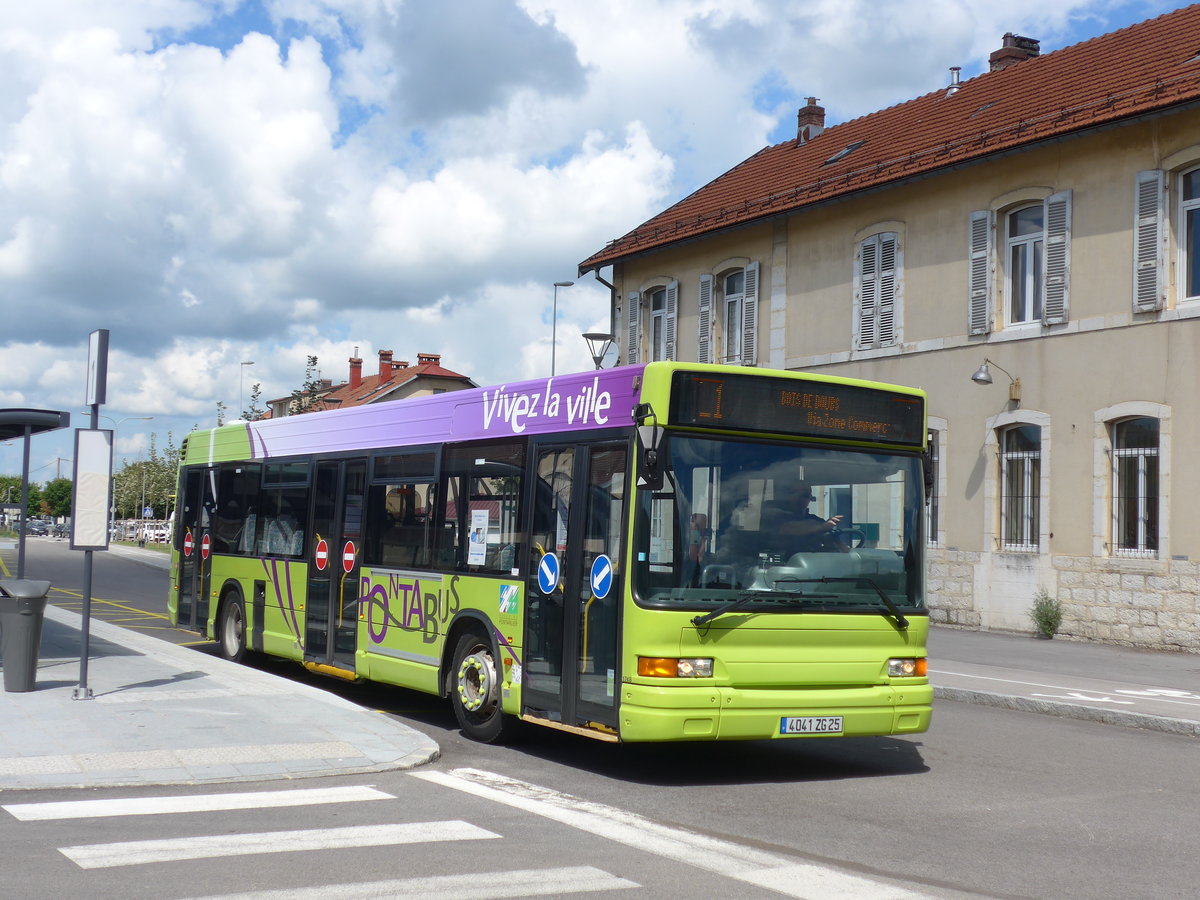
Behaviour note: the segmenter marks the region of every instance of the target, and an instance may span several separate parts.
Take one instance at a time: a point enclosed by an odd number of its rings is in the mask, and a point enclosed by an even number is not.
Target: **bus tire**
[[[246,617],[243,599],[233,592],[222,603],[217,636],[221,657],[234,662],[242,662],[246,655]]]
[[[510,735],[513,720],[501,711],[500,680],[491,643],[476,632],[467,632],[460,637],[453,655],[450,676],[450,699],[457,720],[464,735],[473,740],[484,743],[495,743]]]

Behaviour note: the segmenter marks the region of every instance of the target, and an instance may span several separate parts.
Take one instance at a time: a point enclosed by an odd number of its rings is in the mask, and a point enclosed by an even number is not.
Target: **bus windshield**
[[[920,458],[915,454],[828,448],[788,443],[673,435],[663,443],[664,477],[662,490],[641,492],[635,533],[634,580],[637,600],[641,606],[711,612],[724,606],[741,613],[870,612],[886,614],[895,608],[910,611],[924,608],[923,557],[923,482]]]

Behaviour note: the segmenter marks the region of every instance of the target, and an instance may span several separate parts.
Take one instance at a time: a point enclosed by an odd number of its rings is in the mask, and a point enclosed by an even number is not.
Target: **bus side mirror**
[[[659,461],[659,446],[662,435],[662,429],[650,404],[644,402],[635,407],[633,416],[636,426],[639,468],[637,483],[639,487],[657,490],[663,487],[663,475]]]
[[[927,448],[921,455],[924,485],[925,491],[925,504],[929,503],[935,488],[935,468],[932,450]]]

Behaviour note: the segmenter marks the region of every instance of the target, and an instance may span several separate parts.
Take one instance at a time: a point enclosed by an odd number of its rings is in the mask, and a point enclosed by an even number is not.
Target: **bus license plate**
[[[805,717],[782,717],[781,722],[780,733],[784,735],[794,734],[829,735],[840,735],[843,730],[843,716],[807,716]]]

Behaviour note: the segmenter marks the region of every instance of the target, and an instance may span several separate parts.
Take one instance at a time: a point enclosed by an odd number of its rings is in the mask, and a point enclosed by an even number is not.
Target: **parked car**
[[[43,522],[30,520],[25,523],[25,533],[28,535],[45,536],[49,534],[49,529]]]
[[[51,531],[54,537],[63,538],[68,536],[69,528],[66,524],[59,523],[54,525]]]

